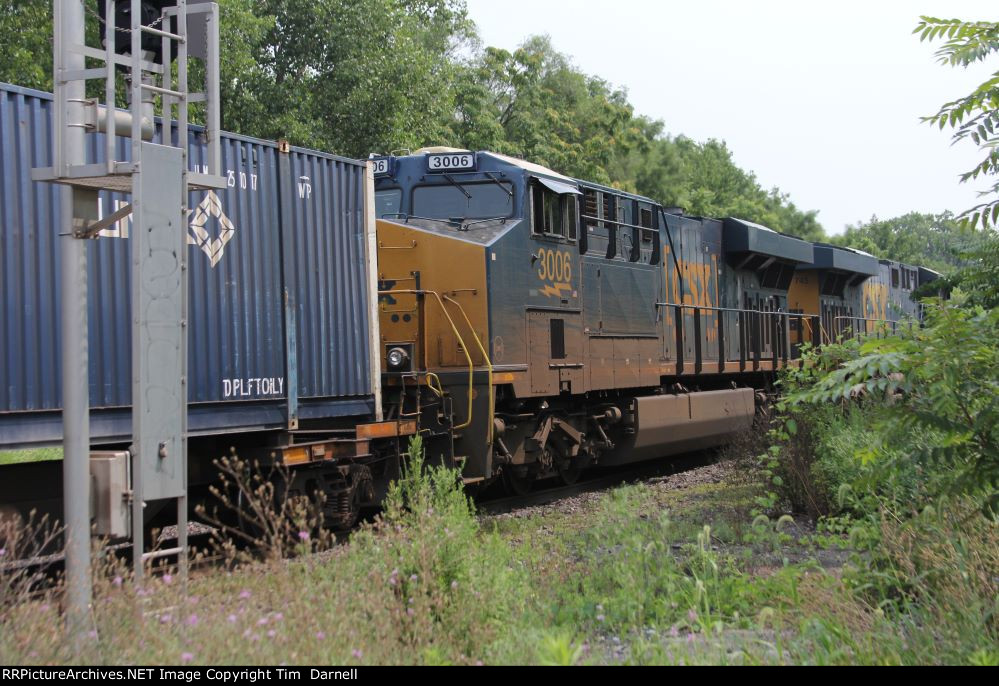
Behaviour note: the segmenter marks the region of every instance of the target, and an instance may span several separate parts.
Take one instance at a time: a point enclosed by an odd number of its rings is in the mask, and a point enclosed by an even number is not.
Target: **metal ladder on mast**
[[[86,11],[81,0],[54,0],[54,89],[53,166],[33,170],[33,180],[69,186],[63,196],[62,323],[64,454],[68,599],[72,615],[89,605],[89,416],[86,302],[87,272],[84,239],[90,239],[131,214],[131,297],[132,369],[131,522],[136,580],[140,585],[146,561],[176,555],[181,576],[187,576],[187,217],[190,190],[225,188],[220,168],[219,13],[216,3],[181,0],[102,0],[104,49],[86,46]],[[143,508],[149,501],[176,501],[178,522],[178,546],[169,550],[145,552]],[[188,170],[189,106],[196,103],[204,104],[208,170]],[[131,203],[103,218],[98,216],[98,195],[101,190],[131,193]],[[86,133],[105,132],[104,160],[86,163],[84,143]],[[189,92],[189,58],[205,61],[204,92]],[[127,110],[116,110],[117,72],[124,70],[130,99]],[[104,80],[104,102],[86,98],[86,82]],[[118,135],[132,138],[129,159],[116,159]],[[143,25],[143,15],[159,10],[158,18]],[[116,20],[127,15],[131,25],[121,27]],[[161,118],[158,141],[156,120],[157,110]],[[87,68],[87,59],[102,65]],[[124,46],[117,39],[128,36]]]

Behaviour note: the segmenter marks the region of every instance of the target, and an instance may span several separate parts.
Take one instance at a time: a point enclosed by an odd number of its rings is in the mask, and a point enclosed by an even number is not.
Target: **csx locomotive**
[[[928,270],[882,261],[856,251],[809,243],[743,220],[690,217],[647,198],[573,178],[502,154],[441,148],[358,161],[225,133],[220,144],[227,189],[193,192],[189,201],[189,486],[192,506],[217,475],[212,460],[227,452],[292,468],[295,481],[283,492],[324,493],[328,523],[348,527],[364,506],[376,505],[405,457],[409,437],[421,433],[429,458],[455,466],[473,488],[501,480],[514,492],[524,492],[541,479],[570,483],[592,465],[619,465],[722,444],[750,425],[775,371],[797,358],[803,344],[822,344],[839,336],[875,332],[920,315],[912,290],[937,276]],[[58,188],[32,182],[30,169],[51,164],[51,95],[0,84],[0,214],[3,315],[0,319],[0,450],[57,444],[61,440],[59,370],[59,274],[52,250],[60,226]],[[100,533],[126,533],[130,427],[129,220],[111,224],[90,247],[90,404],[97,525]],[[59,514],[60,472],[55,462],[0,467],[0,505]],[[195,169],[205,155],[204,136],[192,126],[187,150]],[[101,192],[97,211],[108,217],[127,201],[119,194]],[[88,132],[88,156],[98,163],[105,148],[102,132]],[[158,503],[147,503],[147,525],[159,515]]]
[[[758,397],[776,370],[798,356],[802,343],[818,344],[848,332],[873,332],[888,322],[919,314],[910,292],[932,273],[878,260],[864,253],[809,243],[736,218],[721,220],[684,216],[647,198],[568,177],[534,164],[493,153],[437,148],[406,156],[375,159],[380,331],[386,402],[392,417],[415,418],[433,454],[460,467],[467,483],[486,483],[501,475],[514,492],[524,492],[537,480],[553,478],[572,483],[589,464],[618,465],[722,444],[751,425]]]

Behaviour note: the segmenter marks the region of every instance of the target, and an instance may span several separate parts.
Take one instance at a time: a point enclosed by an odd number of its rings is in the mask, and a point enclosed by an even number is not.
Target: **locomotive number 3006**
[[[473,153],[461,154],[441,154],[428,156],[428,167],[431,172],[441,172],[463,170],[475,170],[475,157]]]
[[[553,250],[548,250],[543,248],[538,251],[538,259],[539,265],[538,274],[541,281],[563,282],[567,283],[571,281],[572,277],[572,263],[570,254],[568,252]]]

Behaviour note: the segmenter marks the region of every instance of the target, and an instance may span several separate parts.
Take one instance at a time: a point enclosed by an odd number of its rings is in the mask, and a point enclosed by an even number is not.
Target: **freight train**
[[[226,190],[193,192],[190,200],[189,477],[193,490],[214,480],[213,459],[229,452],[293,469],[292,492],[323,493],[328,523],[350,527],[363,507],[375,506],[399,470],[410,436],[421,434],[428,459],[454,466],[472,489],[501,480],[511,492],[524,493],[540,480],[572,483],[590,466],[621,465],[724,444],[750,426],[776,371],[798,359],[803,344],[819,345],[840,336],[874,332],[920,315],[912,290],[937,276],[928,270],[879,260],[863,253],[804,241],[737,218],[716,219],[688,216],[645,197],[569,177],[529,162],[494,153],[438,148],[359,161],[228,134],[222,140]],[[59,225],[57,188],[31,182],[30,169],[48,164],[51,134],[50,95],[0,85],[2,325],[0,367],[0,450],[60,442],[58,296],[55,242]],[[127,459],[130,407],[128,220],[122,220],[90,245],[90,342],[91,425],[95,450]],[[0,502],[24,503],[41,492],[23,473],[6,466]],[[187,147],[194,166],[204,153],[200,130],[192,126]],[[90,160],[98,162],[104,146],[97,132],[88,135]],[[103,192],[102,212],[109,215],[124,199]],[[58,479],[49,480],[41,493],[58,493]],[[123,495],[102,489],[108,507]]]

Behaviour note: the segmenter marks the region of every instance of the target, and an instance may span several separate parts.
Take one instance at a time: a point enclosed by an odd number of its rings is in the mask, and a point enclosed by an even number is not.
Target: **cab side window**
[[[549,190],[539,184],[532,184],[531,198],[532,202],[532,234],[567,239],[573,241],[578,239],[578,207],[576,196],[572,194],[559,194]]]
[[[559,235],[564,237],[561,208],[558,195],[535,183],[532,188],[533,222],[533,233],[540,235]]]

